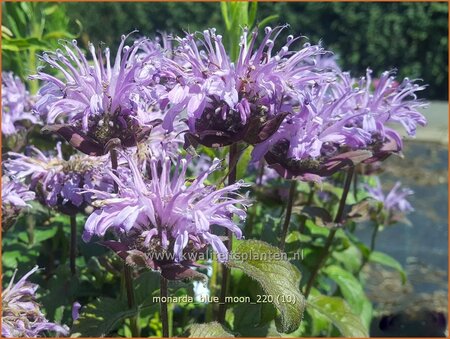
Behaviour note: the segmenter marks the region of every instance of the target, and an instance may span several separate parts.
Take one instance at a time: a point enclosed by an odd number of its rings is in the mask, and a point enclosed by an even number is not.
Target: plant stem
[[[135,303],[133,288],[131,267],[124,263],[124,272],[125,284],[127,296],[128,305],[130,309],[134,307]]]
[[[348,170],[344,185],[343,192],[340,200],[338,210],[334,222],[336,225],[330,232],[326,240],[325,246],[320,255],[318,264],[314,269],[308,281],[305,291],[305,298],[308,298],[312,287],[314,283],[321,268],[325,262],[328,257],[330,248],[333,242],[336,233],[338,229],[337,227],[342,221],[346,199],[350,188],[354,171],[354,167],[352,165]]]
[[[279,247],[281,251],[284,251],[286,238],[289,227],[290,222],[292,213],[292,209],[295,196],[297,183],[296,180],[292,179],[290,184],[289,195],[287,205],[285,218],[284,223],[282,228],[282,232]]]
[[[358,186],[358,174],[356,171],[354,174],[353,187],[353,191],[354,199],[357,200],[357,196],[358,194],[357,190]]]
[[[260,161],[259,166],[259,170],[257,182],[257,185],[260,186],[262,185],[263,178],[265,166],[265,162],[264,158]]]
[[[376,238],[378,234],[380,226],[378,223],[376,223],[373,230],[371,238],[370,249],[369,256],[364,258],[363,259],[360,268],[358,269],[358,273],[360,273],[368,261],[369,259],[370,254],[374,251],[375,248]]]
[[[161,299],[160,304],[160,311],[162,326],[163,337],[168,339],[169,335],[169,331],[168,310],[167,304],[168,292],[168,283],[166,279],[161,275],[160,278],[160,295]]]
[[[77,229],[76,214],[74,215],[70,215],[70,223],[71,227],[70,236],[70,269],[72,276],[76,274],[76,265],[77,245]]]
[[[225,321],[226,308],[225,299],[227,295],[229,280],[230,271],[225,264],[222,264],[222,277],[221,288],[220,301],[218,315],[218,321],[223,324]],[[230,146],[229,155],[229,163],[230,169],[228,179],[228,184],[231,185],[236,182],[237,168],[237,164],[238,148],[236,142]],[[227,246],[228,253],[231,253],[232,247],[232,239],[233,235],[232,231],[227,229],[227,235],[228,239]]]
[[[124,269],[123,269],[127,299],[129,309],[133,309],[135,306],[135,302],[133,286],[132,273],[132,268],[125,263],[124,264]],[[130,326],[131,332],[133,337],[139,337],[140,335],[140,330],[138,325],[137,316],[134,316],[130,317]]]
[[[314,196],[315,191],[315,187],[314,183],[310,182],[309,185],[310,190],[308,196],[307,200],[306,205],[309,206],[312,204]]]
[[[117,176],[118,161],[118,157],[117,150],[113,148],[111,148],[110,153],[111,160],[112,172]],[[116,193],[118,193],[118,184],[113,179],[114,191]]]
[[[172,304],[168,304],[168,315],[169,333],[169,337],[173,337],[173,325],[174,305]]]
[[[123,266],[123,271],[126,290],[127,298],[128,305],[129,309],[133,309],[135,306],[135,302],[133,286],[132,275],[132,269],[125,262]],[[118,161],[118,154],[116,149],[112,148],[110,150],[111,165],[113,173],[117,175]],[[134,316],[130,318],[130,326],[133,337],[139,337],[139,327],[137,322],[137,318],[138,317]],[[118,194],[118,185],[114,180],[114,192]]]
[[[307,200],[306,205],[307,206],[311,206],[311,205],[313,202],[314,195],[315,191],[315,187],[313,183],[310,183],[309,185],[310,189]],[[307,217],[303,216],[300,221],[299,226],[299,233],[302,234],[303,234],[305,227],[306,222],[306,218]]]

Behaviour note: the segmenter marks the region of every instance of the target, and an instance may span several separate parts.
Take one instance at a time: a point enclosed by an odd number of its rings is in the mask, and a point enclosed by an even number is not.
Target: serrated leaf
[[[71,331],[71,337],[104,337],[114,330],[127,318],[133,316],[137,313],[137,309],[129,309],[126,301],[109,298],[101,298],[85,306],[81,310],[80,316],[73,324]]]
[[[274,304],[280,313],[277,324],[279,332],[289,333],[295,331],[299,326],[301,322],[305,305],[305,300],[299,289],[301,275],[298,269],[286,260],[283,259],[283,254],[279,249],[261,241],[253,240],[239,241],[227,264],[230,267],[240,269],[249,276],[259,282],[265,292],[272,299]]]
[[[347,303],[342,298],[319,295],[320,296],[312,296],[308,299],[307,306],[311,307],[329,319],[332,324],[337,328],[344,337],[359,337],[361,338],[368,337],[368,332],[366,328],[359,317],[353,313]]]
[[[212,322],[205,324],[194,324],[190,326],[189,331],[189,337],[194,338],[222,338],[233,337],[235,336],[227,332],[222,326],[222,325],[216,322]]]
[[[376,251],[372,251],[374,252],[370,253],[369,260],[371,262],[376,263],[392,268],[396,270],[400,273],[402,280],[403,285],[406,281],[406,273],[403,268],[401,264],[395,259],[387,254],[380,252]]]
[[[372,306],[365,294],[363,288],[360,283],[352,274],[338,266],[334,265],[328,267],[324,270],[328,277],[337,283],[344,298],[352,309],[354,313],[360,316],[366,328],[369,328],[372,317]]]

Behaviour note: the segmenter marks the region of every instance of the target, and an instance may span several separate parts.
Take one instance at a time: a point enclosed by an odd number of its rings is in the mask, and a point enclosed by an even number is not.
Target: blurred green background
[[[278,18],[271,22],[272,25],[288,23],[291,27],[288,34],[308,36],[312,44],[321,41],[325,47],[335,52],[343,69],[351,71],[354,76],[364,75],[366,67],[371,67],[377,75],[384,70],[397,69],[400,76],[423,79],[429,86],[422,96],[432,100],[448,100],[448,2],[384,3],[330,3],[314,2],[306,3],[266,2],[258,4],[257,19],[261,20],[270,15],[277,14]],[[224,32],[219,2],[190,3],[186,2],[148,3],[119,2],[113,3],[88,3],[66,3],[66,12],[72,32],[78,32],[84,44],[90,41],[97,43],[101,41],[113,46],[118,43],[120,35],[138,29],[142,34],[152,37],[158,32],[181,34],[185,31],[192,32],[215,26],[219,32]]]
[[[312,3],[273,2],[275,3],[259,3],[257,17],[261,20],[270,15],[278,13],[279,17],[270,24],[290,24],[291,28],[290,33],[296,35],[307,35],[312,43],[322,41],[325,47],[338,54],[343,69],[352,71],[355,75],[364,74],[366,67],[370,66],[376,74],[387,69],[397,68],[400,75],[412,78],[420,78],[430,85],[424,96],[430,99],[446,100],[448,95],[448,6],[447,2],[437,3]],[[220,11],[220,3],[87,3],[81,4],[69,4],[68,14],[71,18],[80,20],[83,26],[83,40],[102,41],[111,45],[122,34],[136,28],[146,35],[154,35],[156,31],[163,31],[177,33],[200,30],[210,27],[216,27],[220,33],[224,31]]]

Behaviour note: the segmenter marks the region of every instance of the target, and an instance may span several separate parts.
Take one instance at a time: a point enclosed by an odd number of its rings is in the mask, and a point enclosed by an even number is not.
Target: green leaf
[[[375,263],[381,264],[388,267],[392,268],[396,270],[400,273],[402,280],[403,285],[406,281],[407,277],[406,278],[406,273],[403,268],[401,264],[395,259],[387,254],[381,252],[375,251],[374,251],[370,254],[369,259],[369,261]]]
[[[48,33],[43,36],[43,40],[48,40],[67,39],[72,39],[76,38],[76,35],[69,33],[71,32],[63,31],[53,31]]]
[[[235,337],[226,331],[222,326],[222,325],[216,322],[212,322],[205,324],[194,324],[190,326],[189,331],[189,337],[194,338],[220,338]]]
[[[312,296],[308,299],[307,306],[311,307],[329,319],[332,324],[337,328],[344,337],[368,337],[368,332],[358,316],[353,313],[347,303],[342,298],[319,295],[320,296]]]
[[[338,261],[342,264],[345,269],[351,272],[357,272],[361,266],[362,258],[361,252],[356,245],[350,245],[349,247],[341,251],[333,251],[332,256]]]
[[[55,236],[57,232],[57,227],[47,227],[45,228],[35,228],[34,231],[34,242],[37,243],[42,242]]]
[[[22,243],[15,243],[7,246],[3,246],[2,262],[4,267],[16,269],[20,265],[25,264],[30,265],[30,268],[35,265],[36,262],[39,255],[39,248],[35,247],[29,247]]]
[[[49,47],[45,42],[37,38],[31,37],[29,38],[18,38],[6,39],[3,41],[2,48],[10,50],[28,50],[33,48],[41,50],[45,50]]]
[[[126,302],[110,298],[101,298],[83,307],[79,318],[74,323],[71,330],[71,337],[102,337],[107,336],[110,332],[114,330],[127,318],[136,314],[137,310],[135,309],[129,309]]]
[[[372,306],[365,294],[363,288],[360,283],[352,274],[338,266],[334,265],[328,267],[324,270],[328,277],[337,283],[344,298],[352,309],[355,314],[360,315],[361,319],[366,327],[369,328],[372,317]]]
[[[310,328],[310,332],[307,334],[312,337],[318,337],[323,336],[327,334],[331,326],[329,319],[321,313],[315,309],[311,307],[307,307],[306,310],[307,315],[309,315],[311,319],[306,316],[301,325],[305,325],[305,320],[309,322]]]
[[[280,15],[276,14],[275,15],[271,15],[265,18],[260,22],[258,23],[257,27],[259,28],[263,28],[269,23],[274,20],[278,19]]]
[[[257,7],[257,1],[252,1],[250,5],[249,13],[248,24],[249,28],[252,28],[254,24],[256,19]]]
[[[251,159],[251,157],[252,147],[247,147],[242,154],[238,162],[237,167],[237,178],[241,179],[242,178],[248,173],[248,166]]]
[[[240,303],[235,305],[227,310],[226,319],[227,322],[232,325],[233,330],[237,337],[280,337],[280,336],[275,327],[275,323],[272,321],[277,317],[277,312],[274,306],[269,303]]]
[[[229,31],[231,29],[231,25],[228,13],[228,6],[229,6],[228,2],[221,2],[221,7],[222,17],[225,23],[226,29]]]
[[[153,299],[154,294],[159,291],[160,281],[160,274],[156,272],[148,271],[141,274],[134,282],[134,287],[136,303],[138,305],[141,307],[145,307],[154,304]]]
[[[261,241],[253,240],[247,240],[243,241],[239,241],[236,248],[230,256],[227,266],[240,269],[249,276],[259,282],[268,297],[273,303],[281,314],[277,324],[278,330],[285,333],[289,333],[294,331],[299,327],[305,306],[305,300],[299,289],[301,275],[296,267],[284,259],[284,255],[279,249]]]
[[[2,25],[1,27],[2,37],[5,38],[12,37],[13,35],[13,34],[9,28],[5,26]]]

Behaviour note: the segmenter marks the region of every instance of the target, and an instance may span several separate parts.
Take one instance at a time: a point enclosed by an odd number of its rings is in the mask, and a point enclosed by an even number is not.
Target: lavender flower
[[[103,237],[108,230],[114,230],[121,239],[120,243],[107,242],[106,245],[116,250],[131,265],[136,255],[149,268],[161,270],[166,279],[182,279],[194,274],[188,267],[194,265],[196,254],[206,251],[208,245],[212,245],[213,250],[220,255],[219,260],[225,260],[227,250],[221,238],[213,233],[212,226],[214,225],[229,229],[234,233],[237,238],[241,238],[242,232],[231,217],[236,214],[242,221],[247,214],[235,204],[246,205],[246,200],[238,195],[236,191],[245,185],[241,182],[219,189],[214,186],[205,184],[208,175],[218,168],[219,160],[215,160],[209,168],[191,181],[186,176],[188,160],[179,158],[171,175],[172,164],[170,159],[163,154],[158,159],[153,157],[150,161],[151,180],[145,180],[134,160],[127,156],[132,175],[131,178],[114,177],[120,189],[118,194],[95,191],[99,198],[95,203],[100,208],[88,217],[82,239],[89,242],[94,235]]]
[[[381,184],[378,178],[376,178],[376,184],[374,187],[367,185],[365,187],[370,196],[375,200],[381,202],[383,206],[384,213],[377,216],[379,219],[379,223],[387,225],[392,224],[404,219],[405,215],[415,210],[405,198],[415,193],[413,191],[407,188],[400,188],[402,183],[397,182],[387,195],[384,195]]]
[[[61,151],[61,144],[58,143],[56,156],[46,155],[35,147],[29,147],[34,156],[29,156],[17,153],[9,153],[10,157],[5,163],[5,167],[9,174],[19,179],[23,179],[29,181],[30,189],[36,193],[37,197],[42,204],[49,207],[58,209],[64,213],[69,214],[73,214],[84,210],[87,205],[91,202],[91,194],[82,194],[85,189],[94,188],[108,190],[112,190],[112,181],[106,176],[100,173],[98,169],[107,166],[108,162],[108,157],[92,157],[84,155],[72,155],[68,160],[64,160]]]
[[[221,36],[216,34],[214,29],[202,32],[203,40],[197,39],[191,33],[182,39],[178,38],[179,46],[174,52],[178,62],[173,62],[172,71],[178,82],[167,94],[170,106],[162,126],[170,130],[177,115],[186,109],[188,126],[190,133],[186,135],[189,143],[200,143],[209,147],[217,147],[243,141],[254,145],[265,140],[275,132],[285,116],[294,112],[300,101],[302,89],[315,83],[322,76],[315,71],[314,60],[316,56],[322,53],[322,47],[306,45],[299,51],[290,53],[289,48],[297,39],[289,36],[284,46],[277,52],[273,52],[274,41],[285,27],[278,27],[274,29],[267,28],[261,44],[256,48],[257,30],[253,32],[249,43],[248,31],[244,30],[241,40],[239,57],[235,64],[228,56],[223,45]],[[198,42],[203,48],[198,49]]]
[[[39,120],[36,115],[32,114],[31,110],[33,103],[33,99],[27,91],[25,86],[19,77],[10,72],[2,72],[2,134],[6,136],[14,135],[26,127],[21,123],[26,120],[33,124],[38,124]]]
[[[142,40],[138,41],[130,47],[124,45],[128,36],[123,36],[113,66],[111,66],[109,47],[105,49],[104,58],[100,52],[96,53],[94,46],[90,43],[89,48],[94,65],[89,65],[86,57],[77,45],[77,41],[61,43],[63,50],[45,54],[41,58],[44,62],[60,71],[65,78],[65,82],[49,74],[41,72],[30,78],[44,81],[44,86],[39,90],[40,98],[36,105],[36,110],[46,115],[48,126],[43,129],[44,132],[56,132],[66,139],[72,146],[87,154],[96,156],[104,154],[108,151],[104,148],[111,139],[119,139],[124,147],[129,147],[146,138],[154,125],[158,123],[137,115],[136,108],[146,95],[137,79],[141,77],[143,65],[143,59],[137,56]],[[54,124],[61,120],[66,121],[62,124]]]
[[[421,86],[406,77],[400,84],[396,81],[391,72],[384,72],[381,77],[377,79],[376,86],[372,86],[371,70],[367,69],[366,76],[357,81],[351,79],[348,73],[342,74],[342,80],[345,85],[349,87],[356,87],[360,89],[359,93],[346,103],[343,108],[357,112],[361,112],[352,123],[357,126],[362,128],[372,136],[368,146],[375,155],[365,162],[369,162],[382,160],[391,154],[400,152],[403,148],[403,144],[399,133],[390,128],[389,125],[401,124],[407,132],[408,136],[415,137],[417,125],[426,126],[426,118],[417,110],[427,105],[424,101],[418,99],[416,92],[423,90],[426,86]]]
[[[358,113],[342,109],[346,102],[358,93],[349,87],[343,92],[338,82],[329,82],[317,83],[315,87],[304,92],[305,99],[299,112],[288,117],[281,125],[274,135],[262,143],[256,146],[252,154],[253,161],[258,161],[264,157],[268,164],[282,176],[287,178],[298,177],[305,180],[313,180],[318,181],[323,176],[328,176],[345,167],[370,157],[371,152],[360,152],[365,150],[367,144],[370,140],[370,134],[360,127],[351,125]]]
[[[32,207],[26,202],[35,199],[35,193],[31,191],[24,185],[22,183],[11,180],[6,176],[2,176],[2,228],[4,231],[8,229],[13,226],[18,216],[23,209],[27,207]]]
[[[17,270],[14,274],[7,288],[2,291],[2,336],[7,338],[28,337],[34,338],[43,335],[45,331],[50,331],[55,332],[59,335],[66,336],[69,334],[69,328],[65,325],[61,325],[49,322],[41,311],[35,295],[38,285],[31,283],[27,281],[28,277],[37,271],[38,266],[35,266],[32,270],[22,277],[17,283],[13,283]]]
[[[333,81],[325,81],[316,84],[314,88],[304,91],[304,101],[301,110],[285,119],[275,134],[264,142],[256,146],[253,152],[253,160],[257,161],[263,158],[284,177],[299,177],[305,180],[320,180],[320,177],[328,176],[345,167],[354,165],[361,162],[370,162],[382,160],[393,153],[400,152],[402,148],[402,142],[399,134],[387,126],[391,122],[401,123],[407,130],[410,135],[414,135],[416,124],[425,125],[425,119],[416,109],[424,105],[415,96],[415,92],[424,88],[405,80],[402,86],[392,87],[393,80],[386,72],[372,95],[370,83],[370,70],[366,77],[360,80],[358,88],[347,73],[342,73]]]
[[[163,151],[171,157],[177,157],[179,149],[183,144],[184,142],[182,135],[185,129],[184,123],[178,121],[174,123],[173,128],[170,132],[166,130],[160,125],[154,126],[151,133],[146,140],[136,145],[137,151],[136,151],[140,156],[140,160],[144,162],[152,157],[158,157]],[[165,112],[161,110],[156,101],[148,100],[142,100],[136,107],[136,113],[138,118],[142,117],[142,119],[146,116],[151,118],[152,121],[158,121],[163,119]]]
[[[78,301],[75,301],[72,306],[72,317],[73,321],[75,321],[79,318],[80,314],[79,313],[82,306],[81,305]]]

